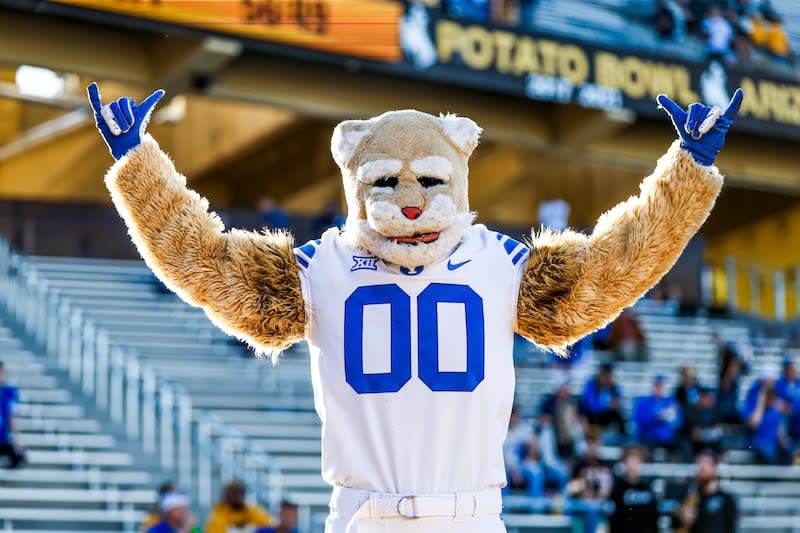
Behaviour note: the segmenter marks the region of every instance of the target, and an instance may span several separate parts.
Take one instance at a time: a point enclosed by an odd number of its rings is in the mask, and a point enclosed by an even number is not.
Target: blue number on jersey
[[[344,331],[344,356],[346,380],[357,393],[379,393],[399,391],[411,378],[411,356],[410,347],[411,331],[410,298],[397,284],[358,287],[345,302]],[[484,378],[485,355],[483,302],[481,297],[466,285],[432,283],[418,295],[418,340],[419,378],[433,391],[472,392]],[[364,305],[389,304],[391,320],[391,371],[386,373],[365,374],[363,368],[363,319]],[[439,350],[438,303],[463,303],[465,308],[467,360],[466,372],[443,372],[439,370]]]
[[[419,377],[432,391],[473,391],[484,378],[484,326],[483,303],[481,297],[466,285],[432,283],[418,295],[418,343]],[[466,321],[466,351],[467,363],[465,372],[443,372],[439,370],[439,350],[438,303],[463,303]]]
[[[345,372],[347,382],[359,393],[374,393],[397,392],[411,379],[411,348],[410,297],[395,284],[359,287],[345,301],[344,330]],[[390,304],[391,336],[391,371],[387,373],[365,374],[363,368],[363,313],[365,305]]]

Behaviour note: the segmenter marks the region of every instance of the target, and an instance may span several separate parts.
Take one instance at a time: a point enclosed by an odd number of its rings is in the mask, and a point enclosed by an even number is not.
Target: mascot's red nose
[[[422,213],[422,209],[415,207],[405,207],[400,210],[408,219],[414,220],[420,217]]]

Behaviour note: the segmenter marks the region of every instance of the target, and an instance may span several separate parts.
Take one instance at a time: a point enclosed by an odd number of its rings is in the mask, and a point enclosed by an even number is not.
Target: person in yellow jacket
[[[232,481],[223,488],[221,501],[216,504],[210,512],[204,533],[220,533],[245,532],[271,525],[272,520],[269,514],[262,508],[256,505],[248,505],[245,499],[246,487],[241,481]]]
[[[774,11],[770,7],[763,10],[761,18],[755,18],[750,20],[750,37],[755,45],[765,49],[775,57],[781,59],[790,60],[792,55],[789,39],[783,26],[781,17]]]

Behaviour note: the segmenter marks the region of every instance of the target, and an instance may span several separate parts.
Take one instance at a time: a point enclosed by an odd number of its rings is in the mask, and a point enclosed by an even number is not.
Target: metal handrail
[[[164,469],[176,471],[179,483],[205,508],[212,503],[212,476],[215,466],[222,472],[223,481],[235,477],[245,481],[258,501],[275,511],[283,492],[279,466],[269,454],[255,447],[246,436],[211,413],[203,414],[197,423],[193,423],[191,397],[184,387],[167,378],[130,348],[114,340],[105,328],[91,320],[74,304],[43,278],[32,261],[11,251],[7,241],[0,239],[0,304],[42,351],[68,373],[73,382],[117,423],[123,424],[127,435],[141,442],[144,452],[157,454]],[[265,488],[260,482],[259,473],[265,473],[269,483]],[[195,483],[192,467],[197,460],[197,479]]]

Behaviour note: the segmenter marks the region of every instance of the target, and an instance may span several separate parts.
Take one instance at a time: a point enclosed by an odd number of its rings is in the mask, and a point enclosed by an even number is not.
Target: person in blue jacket
[[[625,422],[622,412],[622,395],[620,387],[615,383],[612,364],[604,363],[599,368],[597,374],[586,383],[581,400],[581,409],[590,424],[599,426],[604,429],[615,424],[621,434],[625,434]]]
[[[679,433],[682,423],[682,416],[680,406],[676,398],[666,392],[666,386],[667,378],[660,374],[655,376],[653,384],[653,390],[651,395],[638,398],[635,403],[634,414],[634,419],[636,426],[636,434],[639,441],[650,449],[663,448],[673,451],[683,451]]]
[[[748,391],[745,400],[742,415],[750,431],[750,445],[760,462],[771,465],[786,464],[790,463],[790,454],[787,430],[787,420],[788,404],[778,397],[775,385],[779,372],[776,365],[768,363],[761,368],[758,381],[753,384]]]
[[[790,355],[786,355],[783,360],[782,376],[775,382],[775,388],[777,396],[788,405],[792,406],[800,401],[800,377],[793,359]]]

